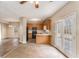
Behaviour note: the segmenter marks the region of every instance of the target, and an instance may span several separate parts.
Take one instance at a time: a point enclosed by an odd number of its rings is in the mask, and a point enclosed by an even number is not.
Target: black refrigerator
[[[36,41],[36,37],[37,31],[37,27],[32,27],[32,39],[35,43]]]

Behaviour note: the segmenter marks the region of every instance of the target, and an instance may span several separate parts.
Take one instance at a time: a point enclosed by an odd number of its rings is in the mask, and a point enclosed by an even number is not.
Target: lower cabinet
[[[32,39],[32,33],[28,33],[28,39]]]
[[[36,43],[39,44],[50,44],[51,36],[49,35],[41,34],[37,34],[36,37]]]

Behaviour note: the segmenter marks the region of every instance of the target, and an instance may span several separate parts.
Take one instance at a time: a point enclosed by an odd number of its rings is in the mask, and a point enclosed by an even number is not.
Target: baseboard
[[[70,58],[69,57],[56,47],[55,46],[51,44],[51,46],[52,46],[65,56],[66,58]]]

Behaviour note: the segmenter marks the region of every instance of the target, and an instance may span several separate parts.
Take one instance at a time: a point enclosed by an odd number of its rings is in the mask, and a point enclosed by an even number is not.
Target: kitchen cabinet
[[[51,19],[46,19],[43,23],[43,28],[45,25],[47,30],[51,30]]]
[[[38,31],[39,30],[42,30],[43,28],[43,24],[40,22],[36,22],[38,23],[28,23],[27,26],[29,30],[32,30],[33,27],[36,27]]]
[[[32,39],[32,33],[28,33],[28,38],[31,39]]]
[[[37,34],[36,37],[36,43],[39,44],[50,44],[51,36],[52,35],[46,34]]]

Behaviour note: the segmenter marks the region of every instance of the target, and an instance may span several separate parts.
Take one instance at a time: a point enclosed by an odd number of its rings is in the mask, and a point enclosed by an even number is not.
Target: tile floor
[[[4,56],[6,54],[13,49],[18,47],[19,44],[18,39],[3,39],[0,43],[0,57]]]
[[[4,56],[2,57],[7,58],[66,58],[66,57],[53,47],[49,45],[41,44],[28,43],[26,44],[23,45],[23,44],[18,45],[20,46],[15,49],[11,51]]]

